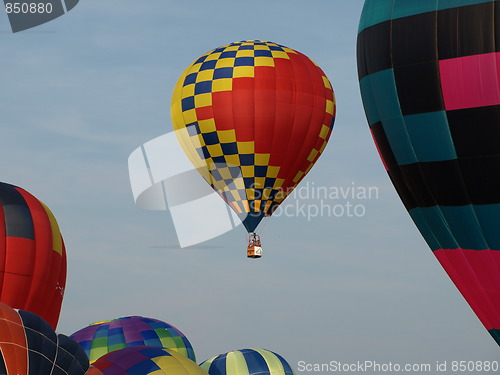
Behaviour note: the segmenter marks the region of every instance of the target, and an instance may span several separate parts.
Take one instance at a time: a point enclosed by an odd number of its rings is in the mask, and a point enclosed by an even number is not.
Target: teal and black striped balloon
[[[436,257],[493,338],[500,346],[500,1],[477,0],[366,0],[360,22],[357,49],[358,70],[362,98],[369,126],[389,176],[411,217]]]
[[[247,349],[238,350],[219,355],[203,362],[199,365],[206,370],[209,375],[273,375],[294,375],[292,368],[284,358],[273,352],[263,349],[251,348]]]

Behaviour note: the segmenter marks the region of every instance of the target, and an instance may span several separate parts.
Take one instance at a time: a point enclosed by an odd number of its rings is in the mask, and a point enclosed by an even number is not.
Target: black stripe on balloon
[[[452,160],[416,163],[405,165],[398,165],[380,121],[376,123],[370,128],[387,167],[389,175],[406,208],[427,207],[437,205],[450,206],[471,204],[500,204],[500,180],[497,176],[500,169],[500,153],[494,152],[494,142],[499,138],[492,135],[499,131],[493,124],[482,127],[474,124],[473,120],[475,115],[479,118],[489,116],[488,111],[495,111],[500,115],[500,106],[495,106],[454,111],[447,113],[450,123],[450,128],[460,158]],[[456,139],[466,139],[473,142],[473,147],[468,148],[465,144],[457,143]],[[490,152],[484,155],[480,154],[481,150]],[[471,157],[463,156],[468,152]],[[487,122],[479,120],[481,125]],[[482,111],[481,115],[477,113]]]
[[[419,206],[431,206],[436,205],[451,206],[462,205],[471,203],[467,192],[465,189],[465,185],[458,160],[452,160],[444,162],[430,162],[405,165],[400,167],[402,175],[415,198]]]
[[[382,70],[426,62],[436,62],[440,60],[500,51],[500,7],[493,2],[488,2],[415,15],[386,21],[366,28],[359,33],[357,41],[358,73],[359,79]],[[498,19],[498,25],[494,24]]]
[[[17,237],[29,239],[34,239],[34,231],[32,217],[28,206],[22,195],[17,190],[15,186],[4,183],[0,183],[0,204],[4,212],[6,233],[6,237]]]
[[[357,38],[357,53],[358,75],[360,80],[367,75],[375,73],[392,67],[390,49],[390,39],[391,37],[390,22],[384,22],[368,28],[360,33]]]
[[[473,204],[477,205],[488,204],[500,204],[500,181],[497,177],[497,172],[500,168],[500,156],[488,157],[466,158],[435,162],[425,162],[389,167],[389,174],[407,210],[417,207],[429,207],[437,205],[444,206],[459,206]]]
[[[392,20],[391,48],[392,62],[401,110],[403,115],[407,115],[444,110],[444,103],[442,98],[437,51],[436,25],[438,12],[429,12],[413,16]]]
[[[450,130],[458,157],[474,157],[500,155],[500,142],[497,141],[500,139],[500,105],[489,106],[449,111],[446,114],[448,121]]]
[[[438,54],[440,60],[473,55],[495,52],[495,7],[495,2],[489,2],[467,6],[438,11]]]
[[[472,158],[467,158],[459,159],[462,172],[465,181],[467,181],[467,187],[471,201],[475,204],[500,204],[500,180],[498,177],[498,171],[500,171],[500,155],[496,155],[494,156]]]

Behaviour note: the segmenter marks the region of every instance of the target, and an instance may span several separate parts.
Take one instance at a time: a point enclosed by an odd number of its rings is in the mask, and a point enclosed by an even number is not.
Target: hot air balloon
[[[51,211],[40,201],[24,189],[8,184],[0,182],[0,301],[16,308],[30,311],[42,317],[55,329],[58,321],[63,297],[66,279],[66,254],[63,240],[57,223]]]
[[[357,46],[358,70],[363,103],[371,131],[388,174],[411,217],[436,257],[486,328],[500,346],[500,108],[499,61],[498,57],[500,21],[498,1],[465,0],[457,1],[444,1],[366,0],[361,18]]]
[[[200,367],[194,362],[182,355],[172,350],[164,348],[145,346],[134,346],[114,351],[105,355],[94,362],[86,374],[89,375],[147,375],[151,374],[158,375],[207,375],[206,371]]]
[[[306,56],[292,49],[272,42],[258,41],[243,41],[229,44],[206,53],[191,64],[179,78],[173,94],[171,109],[173,125],[180,143],[191,162],[210,185],[242,219],[244,225],[250,235],[247,253],[248,257],[259,258],[262,250],[259,236],[255,234],[256,228],[265,216],[270,216],[310,170],[325,148],[333,127],[336,110],[335,99],[331,84],[322,70]]]
[[[293,375],[294,373],[291,367],[285,359],[276,353],[263,349],[252,348],[233,351],[223,354],[214,357],[201,363],[200,366],[206,370],[209,375],[218,375],[222,374],[229,375],[258,375],[262,374],[285,375]]]
[[[83,375],[89,367],[88,359],[84,351],[76,342],[61,334],[57,335],[47,322],[35,314],[27,311],[17,311],[4,303],[0,303],[0,373],[7,375],[57,375],[61,374],[74,375]]]
[[[195,354],[191,344],[185,335],[179,330],[173,326],[160,320],[138,316],[131,316],[95,323],[76,332],[70,336],[74,340],[80,344],[87,354],[91,363],[110,352],[127,347],[140,346],[149,346],[166,348],[174,351],[196,362]]]

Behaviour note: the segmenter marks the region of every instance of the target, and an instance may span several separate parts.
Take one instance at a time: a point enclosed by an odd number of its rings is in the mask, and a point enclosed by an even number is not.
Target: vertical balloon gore
[[[366,0],[361,18],[357,46],[358,70],[363,103],[370,128],[385,167],[400,197],[414,222],[439,261],[486,328],[500,346],[500,70],[499,55],[500,5],[498,1],[465,0],[459,1],[440,0],[436,1]]]

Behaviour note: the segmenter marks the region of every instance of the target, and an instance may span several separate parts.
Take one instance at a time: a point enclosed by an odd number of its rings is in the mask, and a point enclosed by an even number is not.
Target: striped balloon
[[[360,85],[364,106],[370,128],[387,171],[408,212],[436,257],[489,332],[500,346],[500,60],[500,1],[482,0],[366,0],[360,22],[357,50]]]
[[[5,183],[0,182],[0,301],[5,303],[12,307],[33,312],[43,318],[55,329],[58,322],[66,280],[66,253],[64,243],[56,219],[47,206],[24,189]]]
[[[285,359],[276,353],[263,349],[252,348],[246,349],[238,350],[219,355],[203,362],[199,365],[206,370],[209,375],[259,375],[263,374],[276,375],[293,375],[294,373],[291,367]]]
[[[145,346],[162,347],[170,349],[194,361],[196,360],[194,351],[191,344],[185,335],[179,330],[173,326],[160,320],[138,316],[131,316],[95,323],[72,334],[70,337],[79,343],[85,351],[89,357],[91,364],[102,356],[110,352],[127,347],[138,346]]]

